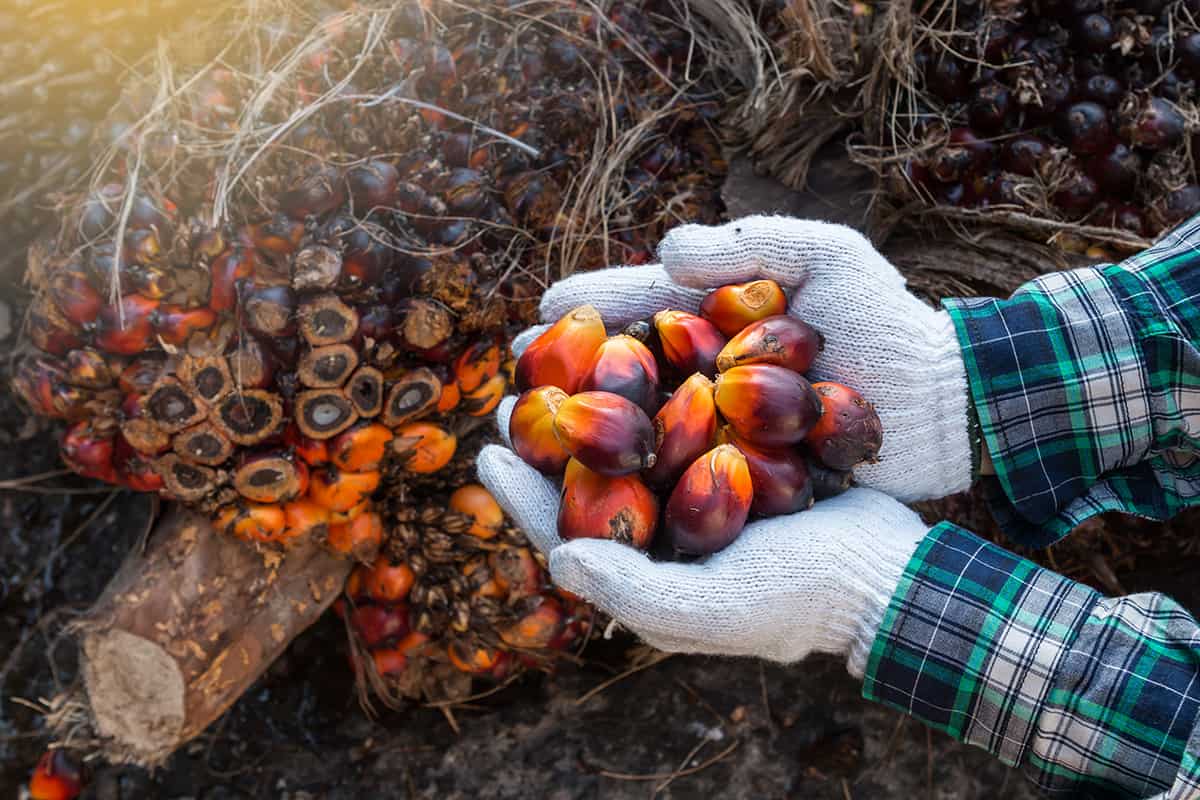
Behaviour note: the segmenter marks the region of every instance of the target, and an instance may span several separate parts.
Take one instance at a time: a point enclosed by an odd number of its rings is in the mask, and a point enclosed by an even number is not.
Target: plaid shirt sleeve
[[[995,516],[1008,535],[1029,546],[1047,546],[1096,513],[1117,510],[1163,520],[1200,501],[1200,221],[1198,217],[1168,233],[1156,246],[1119,264],[1049,274],[1022,286],[1010,299],[978,298],[947,300],[944,305],[954,321],[963,352],[972,400],[997,474],[989,487]]]
[[[1113,600],[946,523],[931,531],[908,563],[874,640],[864,679],[864,696],[898,709],[1021,768],[1052,797],[1200,799],[1200,625],[1168,597],[1146,593]]]

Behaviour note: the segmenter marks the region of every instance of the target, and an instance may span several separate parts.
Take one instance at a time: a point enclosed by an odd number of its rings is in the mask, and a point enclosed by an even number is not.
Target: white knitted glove
[[[882,493],[856,488],[800,513],[751,522],[730,547],[694,563],[653,562],[641,552],[609,540],[581,539],[564,544],[557,534],[556,522],[559,500],[556,486],[506,448],[494,445],[484,448],[477,460],[479,478],[548,559],[554,583],[589,600],[654,647],[670,652],[759,657],[781,662],[797,661],[814,651],[846,656],[849,673],[861,679],[875,634],[908,559],[928,530],[914,512]],[[510,397],[500,409],[501,430],[506,430],[513,402]]]
[[[782,217],[753,216],[719,226],[682,225],[670,231],[660,245],[661,266],[623,267],[579,274],[554,284],[542,298],[541,317],[551,323],[573,307],[590,303],[599,310],[610,330],[668,307],[695,312],[708,290],[727,284],[765,278],[774,279],[791,293],[789,313],[815,326],[825,336],[825,347],[810,372],[816,380],[835,380],[858,389],[878,409],[884,433],[879,463],[856,468],[856,482],[907,502],[945,496],[970,487],[972,456],[967,423],[968,391],[960,347],[948,313],[931,308],[906,291],[904,278],[857,232],[844,226]],[[543,328],[524,332],[513,345],[520,352]]]

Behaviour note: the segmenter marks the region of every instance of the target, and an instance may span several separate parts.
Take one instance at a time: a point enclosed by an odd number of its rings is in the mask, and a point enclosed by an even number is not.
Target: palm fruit
[[[700,316],[714,324],[725,337],[734,337],[748,325],[764,318],[786,314],[787,298],[779,284],[772,280],[758,280],[743,284],[732,284],[715,289],[704,298],[699,309]]]
[[[852,471],[835,470],[825,465],[815,458],[808,458],[807,462],[808,470],[812,484],[814,498],[819,501],[839,495],[849,489],[852,484],[853,475]]]
[[[717,368],[723,372],[740,365],[759,364],[771,364],[784,367],[799,373],[807,372],[824,344],[820,333],[807,324],[790,316],[781,315],[768,317],[749,325],[732,337],[718,355],[716,361]]]
[[[654,486],[670,486],[694,460],[711,447],[717,427],[717,420],[713,382],[700,373],[695,373],[683,383],[663,406],[653,420],[655,443],[655,464],[643,471],[643,477]]]
[[[666,506],[664,517],[664,532],[670,545],[676,552],[691,555],[703,555],[715,552],[730,544],[741,532],[749,513],[753,494],[753,486],[746,457],[733,445],[722,444],[704,454],[689,466],[672,492]]]
[[[686,312],[674,310],[664,310],[655,314],[653,320],[659,342],[666,362],[680,375],[688,375],[697,372],[713,378],[716,374],[716,358],[726,343],[726,339],[712,323],[698,316]]]
[[[509,437],[515,451],[520,457],[536,469],[547,475],[560,475],[570,457],[554,433],[553,419],[558,409],[568,397],[567,393],[555,386],[542,386],[523,392],[513,407],[509,423]]]
[[[786,368],[772,365],[759,364],[735,367],[717,376],[714,398],[718,410],[740,436],[755,444],[771,447],[790,445],[800,442],[822,415],[821,398],[802,376]]]
[[[53,749],[47,751],[41,756],[28,784],[28,797],[32,800],[73,800],[80,794],[84,785],[82,769],[75,756],[63,749]]]
[[[578,392],[603,391],[619,395],[641,407],[648,415],[655,413],[659,406],[659,369],[653,355],[642,342],[630,336],[618,335],[605,340],[596,350],[586,368],[585,374],[578,387]]]
[[[588,366],[595,353],[607,337],[602,319],[594,307],[587,305],[572,310],[534,340],[521,355],[516,364],[516,387],[522,391],[546,385],[555,386],[570,394],[574,394],[587,373]]]
[[[882,428],[880,419],[873,406],[855,390],[841,384],[830,382],[820,382],[812,385],[812,389],[819,395],[823,410],[821,416],[808,432],[805,441],[809,450],[827,466],[836,470],[850,470],[859,463],[876,461],[882,442]]]
[[[609,392],[591,391],[573,395],[560,404],[553,418],[554,433],[565,451],[591,470],[611,476],[628,474],[655,465],[653,426],[642,409],[623,397]]]
[[[760,516],[771,516],[794,513],[811,507],[814,501],[814,487],[807,461],[803,454],[796,449],[787,447],[773,448],[757,446],[738,436],[726,425],[720,431],[717,438],[718,443],[734,445],[746,459],[753,488],[753,498],[750,509],[751,513]]]
[[[598,538],[609,539],[644,550],[650,546],[657,527],[659,506],[657,498],[636,475],[606,476],[591,470],[573,458],[568,464],[564,475],[557,522],[558,533],[565,541],[580,538]]]

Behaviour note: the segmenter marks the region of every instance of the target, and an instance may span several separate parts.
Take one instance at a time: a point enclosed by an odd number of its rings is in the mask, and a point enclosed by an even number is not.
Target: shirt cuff
[[[898,709],[969,744],[985,748],[1010,766],[1022,763],[1058,668],[1099,596],[1095,591],[1037,566],[946,522],[932,529],[911,558],[885,612],[868,659],[863,688],[864,697]]]

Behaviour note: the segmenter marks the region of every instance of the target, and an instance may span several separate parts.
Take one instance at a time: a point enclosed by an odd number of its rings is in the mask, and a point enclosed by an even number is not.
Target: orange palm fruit
[[[336,554],[353,559],[361,563],[370,563],[376,556],[383,542],[384,529],[381,517],[376,513],[367,511],[348,523],[331,525],[326,539],[326,547]]]
[[[245,503],[227,506],[217,512],[213,523],[218,530],[246,541],[253,541],[266,543],[280,541],[285,538],[287,525],[286,514],[281,506],[273,504]]]
[[[106,352],[121,355],[137,355],[150,348],[153,341],[152,319],[159,302],[134,294],[123,296],[118,304],[105,306],[97,316],[95,342],[97,347]]]
[[[872,405],[856,390],[835,382],[820,382],[812,385],[823,407],[823,414],[808,432],[805,442],[810,451],[825,465],[836,470],[849,470],[859,463],[877,461],[883,434],[880,418]]]
[[[654,414],[659,406],[659,371],[654,356],[643,343],[628,335],[618,335],[606,339],[595,352],[578,387],[579,392],[594,391],[610,392],[626,398],[640,407],[648,414]]]
[[[734,445],[746,458],[754,493],[750,513],[762,516],[772,516],[792,513],[809,508],[813,502],[813,483],[807,460],[800,451],[793,447],[770,448],[754,445],[738,436],[729,426],[724,426],[718,433],[718,443]]]
[[[786,368],[773,365],[760,364],[735,367],[717,376],[714,397],[717,409],[741,437],[755,444],[776,447],[799,443],[822,415],[821,398],[802,376]]]
[[[529,548],[506,546],[492,552],[488,557],[488,565],[493,579],[504,593],[511,599],[537,594],[542,587],[542,572]]]
[[[679,310],[664,310],[655,314],[653,320],[664,358],[679,374],[686,375],[698,372],[710,377],[716,375],[716,357],[726,343],[726,339],[714,325],[701,317]]]
[[[386,453],[387,446],[394,437],[394,433],[382,424],[370,422],[360,422],[330,441],[329,451],[332,463],[341,469],[353,472],[377,470]]]
[[[296,425],[292,424],[286,429],[283,442],[293,449],[294,454],[311,466],[317,466],[330,462],[329,440],[318,440],[305,436]]]
[[[382,675],[396,675],[404,671],[409,656],[420,651],[430,641],[428,636],[416,631],[412,631],[403,637],[394,647],[377,649],[372,654],[376,670]]]
[[[568,462],[564,476],[557,522],[558,533],[564,539],[593,538],[610,539],[641,549],[648,549],[657,528],[659,507],[657,498],[636,475],[605,476],[590,470],[577,460],[573,459]]]
[[[498,375],[501,361],[500,347],[496,343],[486,340],[481,340],[470,344],[456,360],[454,366],[455,381],[464,394],[473,392],[486,382]]]
[[[554,432],[553,418],[559,407],[568,397],[566,392],[554,386],[541,386],[524,392],[514,405],[509,422],[509,437],[515,451],[524,461],[547,476],[561,474],[570,456],[559,442]]]
[[[590,360],[607,336],[600,314],[593,306],[585,305],[570,311],[529,345],[518,360],[516,367],[516,387],[521,391],[544,385],[554,385],[570,394],[576,392]]]
[[[82,772],[80,766],[72,755],[60,748],[47,751],[41,756],[29,782],[28,788],[30,800],[73,800],[81,793],[83,786]]]
[[[807,324],[790,316],[782,315],[769,317],[749,325],[727,343],[717,357],[717,368],[723,372],[737,366],[755,364],[771,364],[783,367],[799,373],[807,372],[823,345],[823,339],[819,332]]]
[[[210,267],[211,283],[209,298],[209,308],[218,313],[232,311],[237,303],[237,282],[250,277],[254,270],[253,250],[237,246],[228,248],[213,260]]]
[[[285,504],[283,508],[285,516],[285,538],[290,539],[311,535],[322,535],[326,533],[330,522],[330,511],[307,498],[301,498]]]
[[[480,484],[468,484],[457,489],[450,497],[448,505],[450,509],[471,518],[472,524],[468,532],[472,535],[485,540],[495,537],[504,526],[504,512],[491,494]]]
[[[457,407],[461,399],[462,395],[461,391],[457,383],[449,381],[443,383],[441,393],[436,408],[439,413],[447,413]]]
[[[469,674],[485,674],[491,672],[499,661],[500,651],[478,646],[472,646],[459,641],[452,641],[447,648],[447,656],[450,662],[456,669]]]
[[[363,581],[364,589],[373,600],[380,603],[396,603],[405,598],[413,584],[415,576],[411,568],[404,561],[394,565],[388,556],[380,555],[366,572]]]
[[[60,446],[62,458],[72,470],[82,476],[96,479],[109,483],[119,483],[118,476],[113,462],[115,444],[113,435],[103,433],[96,428],[91,421],[85,420],[72,425],[64,434]]]
[[[362,500],[348,509],[339,511],[335,510],[329,510],[329,521],[331,525],[345,524],[352,521],[364,513],[372,509],[373,506],[372,501],[369,497]]]
[[[490,378],[473,391],[464,393],[461,400],[461,409],[470,416],[480,417],[485,416],[493,412],[503,397],[507,389],[507,379],[502,375],[497,374]]]
[[[543,649],[559,635],[565,623],[565,615],[560,604],[552,597],[536,596],[531,599],[528,610],[510,627],[499,632],[501,639],[511,647],[522,649]]]
[[[308,497],[319,505],[333,512],[343,512],[348,511],[369,497],[378,487],[380,480],[380,472],[352,472],[328,466],[313,471],[310,478]]]
[[[648,483],[658,486],[670,486],[696,458],[711,447],[717,424],[713,382],[701,373],[695,373],[680,386],[663,406],[653,420],[656,462],[642,473]]]
[[[153,314],[151,321],[155,334],[166,343],[176,346],[184,346],[194,332],[212,327],[216,320],[216,314],[210,308],[200,307],[190,309],[179,305],[160,305]]]
[[[404,425],[395,430],[396,437],[391,445],[405,470],[420,474],[428,474],[438,471],[452,460],[457,447],[457,437],[449,431],[437,425],[430,423],[417,422]]]
[[[765,318],[785,313],[787,298],[779,284],[772,280],[757,280],[746,283],[727,285],[714,290],[705,297],[699,308],[700,315],[715,325],[724,336],[732,337],[752,323]]]
[[[653,451],[654,429],[649,418],[641,408],[623,397],[607,392],[592,391],[573,395],[559,405],[553,421],[554,432],[560,443],[569,454],[593,471],[612,476],[631,473],[655,465],[656,459]]]
[[[753,486],[746,457],[733,445],[723,444],[702,455],[684,473],[668,500],[664,516],[664,528],[670,544],[679,553],[703,555],[718,551],[732,542],[744,527],[753,498]]]

